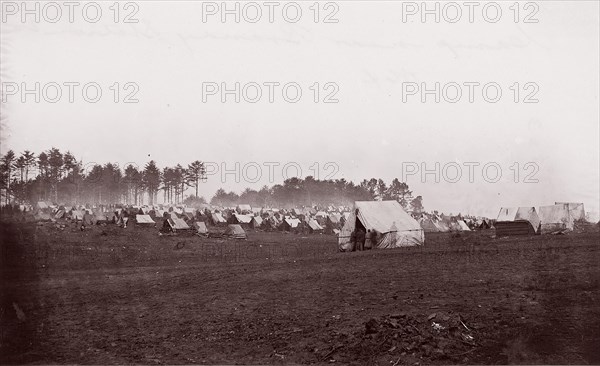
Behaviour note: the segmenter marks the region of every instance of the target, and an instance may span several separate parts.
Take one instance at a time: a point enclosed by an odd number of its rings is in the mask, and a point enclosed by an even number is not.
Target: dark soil
[[[83,231],[69,224],[63,229],[52,224],[3,223],[0,270],[0,363],[119,364],[161,364],[242,363],[246,364],[327,363],[396,365],[401,364],[510,364],[600,364],[600,235],[596,226],[588,231],[559,235],[495,239],[492,231],[452,234],[427,234],[425,247],[338,254],[334,236],[249,232],[247,241],[206,238],[185,234],[159,236],[156,228],[97,226]]]

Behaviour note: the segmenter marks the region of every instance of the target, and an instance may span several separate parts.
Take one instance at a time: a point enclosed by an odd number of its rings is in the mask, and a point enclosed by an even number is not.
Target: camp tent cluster
[[[423,213],[417,216],[418,222],[425,232],[439,232],[470,231],[474,228],[478,228],[480,224],[477,224],[476,218],[464,218],[460,216],[453,216]],[[485,220],[485,218],[478,220]]]
[[[548,233],[565,232],[573,230],[576,221],[585,219],[585,211],[583,203],[575,203],[557,202],[553,205],[549,205],[536,207],[502,207],[499,212],[496,221],[496,236],[546,234]]]
[[[527,235],[567,232],[574,229],[575,222],[587,218],[583,203],[565,202],[556,202],[552,205],[540,206],[501,207],[495,220],[482,217],[445,215],[434,212],[407,213],[397,201],[357,201],[351,207],[343,206],[281,208],[253,207],[248,204],[240,204],[234,207],[226,207],[204,204],[194,207],[163,205],[126,206],[122,205],[99,206],[81,205],[56,205],[49,202],[40,201],[33,205],[20,205],[18,210],[29,213],[35,221],[68,220],[79,223],[83,226],[112,223],[125,227],[132,223],[141,227],[157,227],[164,231],[176,232],[189,230],[201,235],[208,235],[210,227],[221,227],[217,232],[226,232],[228,237],[241,238],[241,231],[251,230],[278,231],[302,234],[336,234],[340,249],[349,250],[352,232],[358,229],[371,230],[378,233],[375,248],[391,248],[424,244],[424,233],[441,232],[464,232],[477,229],[495,229],[496,236]]]

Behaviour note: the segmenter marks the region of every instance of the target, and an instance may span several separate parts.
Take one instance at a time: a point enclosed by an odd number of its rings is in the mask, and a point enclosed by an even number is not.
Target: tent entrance
[[[356,217],[355,227],[355,231],[358,232],[360,230],[366,232],[366,228],[365,227],[359,219],[360,218]]]

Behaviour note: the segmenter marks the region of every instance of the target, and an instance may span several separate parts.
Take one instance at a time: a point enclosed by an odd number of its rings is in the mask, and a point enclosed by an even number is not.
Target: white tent
[[[201,221],[196,221],[198,222],[194,222],[194,228],[198,234],[204,235],[208,235],[208,231],[207,227],[205,223]]]
[[[585,212],[584,205],[583,203],[563,202],[555,202],[555,205],[560,205],[564,204],[568,205],[568,208],[570,216],[575,220],[585,220],[586,218]]]
[[[307,224],[311,231],[316,232],[322,231],[323,229],[323,227],[314,219],[309,219],[307,222]]]
[[[213,213],[212,213],[211,217],[212,217],[213,222],[215,225],[218,224],[222,224],[227,222],[220,213],[215,213],[217,212]]]
[[[441,220],[437,221],[433,221],[432,219],[433,224],[435,225],[439,232],[446,232],[450,231],[450,226],[445,222]]]
[[[341,249],[346,250],[350,247],[350,238],[351,234],[355,229],[358,221],[367,230],[375,230],[378,234],[378,244],[374,247],[380,249],[419,245],[424,245],[424,232],[418,222],[403,210],[402,206],[396,201],[357,201],[339,236],[338,242]]]
[[[252,219],[252,225],[254,228],[258,228],[262,225],[263,221],[263,219],[259,216],[254,216]]]
[[[237,224],[229,224],[224,234],[226,236],[237,239],[246,239],[247,237],[245,232],[241,226]]]
[[[420,225],[426,233],[427,232],[438,232],[441,230],[435,224],[432,219],[424,217],[419,220]]]
[[[179,230],[189,230],[190,228],[186,222],[182,219],[178,218],[168,218],[165,222],[170,228],[172,231]]]
[[[151,215],[145,215],[137,214],[136,217],[136,223],[139,224],[143,224],[154,225],[155,223],[150,216]]]
[[[540,224],[540,218],[537,211],[536,211],[535,207],[512,207],[508,208],[502,207],[500,210],[496,220],[498,222],[512,222],[522,220],[529,221],[531,224],[536,233]]]
[[[72,212],[71,210],[70,216],[72,220],[80,221],[83,220],[84,215],[84,211],[82,210],[73,210]]]
[[[250,224],[252,221],[253,216],[252,215],[234,214],[238,224]]]
[[[248,204],[239,204],[236,208],[240,213],[251,212],[252,212],[252,209],[250,205]]]
[[[294,228],[298,227],[298,226],[301,222],[299,219],[295,218],[286,218],[284,219],[285,223],[290,227],[288,228]]]
[[[546,233],[565,230],[572,230],[574,225],[574,218],[570,215],[569,206],[568,204],[558,204],[550,206],[539,206],[539,216],[541,224],[541,233]]]
[[[458,220],[457,223],[460,228],[460,231],[471,231],[467,224],[466,224],[464,220]]]

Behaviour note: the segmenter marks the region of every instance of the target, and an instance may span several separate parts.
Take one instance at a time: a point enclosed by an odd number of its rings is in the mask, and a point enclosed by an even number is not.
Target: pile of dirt
[[[353,338],[357,341],[345,347],[343,354],[370,363],[385,360],[393,360],[393,364],[436,363],[468,362],[468,356],[478,349],[479,344],[475,337],[475,329],[467,324],[460,314],[440,311],[427,316],[415,317],[402,313],[371,319],[364,323],[364,329],[356,331]]]

